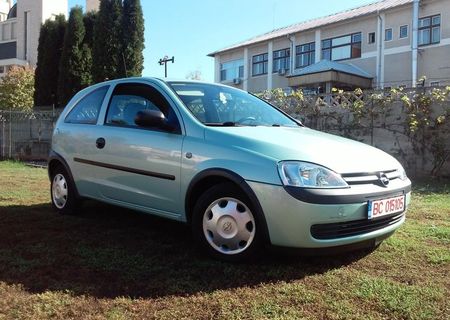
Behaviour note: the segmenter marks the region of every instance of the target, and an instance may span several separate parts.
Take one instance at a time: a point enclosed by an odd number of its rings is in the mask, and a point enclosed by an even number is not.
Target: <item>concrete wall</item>
[[[0,21],[2,21],[6,20],[6,18],[9,12],[10,8],[10,3],[8,1],[4,0],[0,0]]]
[[[397,87],[405,84],[408,88],[412,86],[411,78],[412,80],[412,68],[411,66],[412,56],[410,52],[405,52],[403,53],[393,54],[385,56],[384,74],[385,72],[385,87]],[[420,78],[420,72],[419,75]]]
[[[37,51],[41,24],[56,15],[63,14],[67,16],[68,0],[38,0],[18,0],[17,21],[17,59],[26,60],[30,65],[35,66],[37,62]],[[27,28],[25,25],[25,14],[28,18]]]
[[[420,52],[419,57],[419,76],[426,76],[427,78],[426,84],[429,85],[434,81],[439,81],[441,86],[450,85],[450,81],[448,80],[450,77],[450,45],[442,46],[431,49],[426,49]]]
[[[98,11],[100,3],[100,0],[86,0],[86,12],[93,11]]]

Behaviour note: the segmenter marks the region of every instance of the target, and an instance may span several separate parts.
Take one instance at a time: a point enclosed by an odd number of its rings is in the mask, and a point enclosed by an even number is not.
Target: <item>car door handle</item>
[[[96,141],[96,147],[99,149],[103,149],[105,146],[106,142],[104,138],[98,138]]]

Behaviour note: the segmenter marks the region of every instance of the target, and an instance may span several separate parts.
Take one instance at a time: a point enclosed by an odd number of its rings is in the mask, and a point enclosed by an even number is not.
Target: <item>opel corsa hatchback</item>
[[[365,144],[309,129],[275,107],[246,92],[222,85],[183,81],[166,81],[148,78],[131,78],[97,84],[78,93],[65,108],[56,124],[48,168],[51,181],[51,197],[54,208],[62,214],[73,213],[84,197],[188,223],[192,226],[194,236],[203,249],[213,256],[227,260],[241,260],[254,255],[265,245],[308,249],[314,252],[321,248],[337,249],[374,246],[393,233],[405,221],[405,212],[410,201],[411,184],[399,162],[389,155]]]

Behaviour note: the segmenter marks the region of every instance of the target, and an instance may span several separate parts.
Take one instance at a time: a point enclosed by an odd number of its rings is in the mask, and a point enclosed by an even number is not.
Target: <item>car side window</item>
[[[65,123],[86,124],[96,124],[98,118],[99,112],[106,94],[110,86],[105,86],[95,90],[87,95],[81,99],[65,118]]]
[[[161,111],[172,125],[176,128],[179,128],[178,120],[171,106],[161,93],[150,85],[135,83],[127,83],[117,85],[112,95],[106,117],[105,124],[115,126],[138,127],[135,123],[135,119],[138,112],[144,110],[152,110]]]

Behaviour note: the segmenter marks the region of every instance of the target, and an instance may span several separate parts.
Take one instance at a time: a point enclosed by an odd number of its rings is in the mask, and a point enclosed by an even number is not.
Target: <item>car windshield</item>
[[[246,92],[229,87],[217,85],[191,82],[169,82],[170,85],[194,116],[205,125],[214,126],[288,126],[295,127],[300,124],[290,118],[274,107],[260,99]]]

